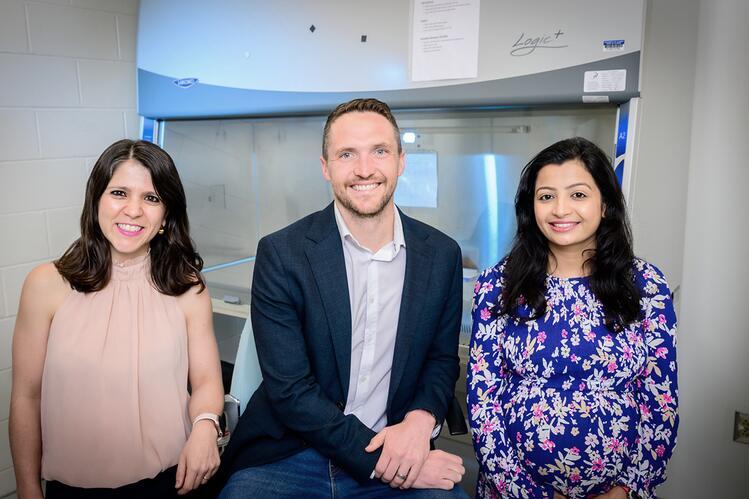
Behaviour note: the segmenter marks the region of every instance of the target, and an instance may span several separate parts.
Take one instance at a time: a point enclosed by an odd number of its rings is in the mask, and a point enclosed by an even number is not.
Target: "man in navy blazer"
[[[252,286],[251,318],[263,380],[245,409],[222,460],[225,471],[232,474],[220,498],[289,496],[386,497],[405,495],[421,497],[467,497],[457,484],[465,473],[460,457],[430,447],[444,419],[459,371],[458,342],[462,301],[462,270],[460,246],[448,236],[403,214],[393,205],[393,192],[406,164],[398,127],[387,105],[374,99],[359,99],[340,105],[329,115],[324,132],[321,162],[323,175],[333,188],[334,203],[259,241]]]

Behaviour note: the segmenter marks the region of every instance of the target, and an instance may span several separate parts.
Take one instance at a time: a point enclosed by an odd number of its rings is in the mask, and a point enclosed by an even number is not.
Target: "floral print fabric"
[[[499,314],[504,262],[483,272],[476,283],[472,309],[473,327],[468,370],[468,405],[473,441],[479,464],[478,498],[552,498],[555,490],[572,499],[599,495],[618,484],[626,485],[646,499],[654,497],[654,488],[665,480],[665,468],[674,448],[678,423],[675,343],[676,319],[668,286],[660,270],[638,258],[632,263],[637,288],[641,290],[642,319],[615,334],[604,325],[602,305],[592,293],[587,278],[562,279],[548,275],[546,282],[547,313],[536,320],[521,320]],[[523,318],[532,315],[528,306],[522,303],[517,310]]]

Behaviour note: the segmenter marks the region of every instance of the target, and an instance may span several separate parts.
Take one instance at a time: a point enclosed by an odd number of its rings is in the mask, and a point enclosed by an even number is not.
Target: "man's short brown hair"
[[[364,99],[358,98],[338,105],[328,116],[324,128],[322,147],[322,156],[327,159],[327,149],[328,145],[330,128],[335,120],[348,113],[355,112],[370,112],[378,114],[387,119],[393,127],[399,155],[402,151],[402,147],[399,128],[395,119],[388,105],[383,102],[373,98],[368,98]]]

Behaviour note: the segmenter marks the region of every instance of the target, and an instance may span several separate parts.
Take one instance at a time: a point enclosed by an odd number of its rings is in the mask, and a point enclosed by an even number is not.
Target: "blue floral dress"
[[[668,286],[660,270],[638,258],[633,263],[636,285],[641,291],[642,319],[615,335],[603,323],[603,310],[585,277],[566,279],[549,276],[546,281],[547,314],[536,320],[522,321],[499,314],[504,262],[483,272],[476,283],[472,309],[473,328],[468,369],[468,402],[473,442],[479,463],[478,498],[552,498],[555,490],[572,499],[602,494],[618,483],[627,486],[645,498],[655,497],[654,488],[665,480],[665,468],[675,445],[678,422],[675,342],[676,320]],[[520,315],[530,317],[530,308],[523,303],[519,308]]]

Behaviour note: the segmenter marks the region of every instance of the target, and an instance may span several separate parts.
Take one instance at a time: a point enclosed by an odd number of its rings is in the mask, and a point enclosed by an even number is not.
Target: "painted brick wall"
[[[135,109],[135,48],[138,0],[49,0],[43,1],[1,0],[0,5],[0,223],[0,419],[0,496],[13,492],[15,485],[7,433],[11,372],[11,341],[22,283],[26,275],[34,266],[57,257],[79,235],[78,222],[87,174],[96,158],[108,144],[122,138],[137,138],[139,122]]]

